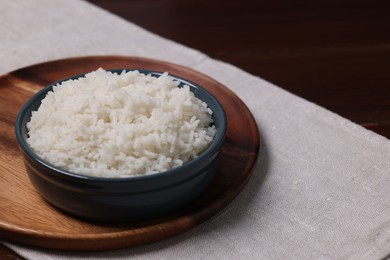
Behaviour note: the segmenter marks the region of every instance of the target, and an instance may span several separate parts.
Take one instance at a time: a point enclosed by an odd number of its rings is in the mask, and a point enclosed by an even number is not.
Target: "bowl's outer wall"
[[[167,212],[187,203],[199,195],[211,182],[216,170],[218,162],[217,158],[205,165],[191,169],[195,172],[194,177],[178,184],[161,189],[142,192],[133,192],[130,190],[126,193],[106,193],[102,184],[101,190],[95,188],[91,190],[88,187],[84,189],[77,183],[66,185],[53,179],[46,177],[51,175],[48,169],[43,167],[35,161],[24,156],[24,161],[29,178],[33,184],[43,197],[53,205],[62,210],[74,215],[84,218],[102,221],[115,221],[143,219]]]

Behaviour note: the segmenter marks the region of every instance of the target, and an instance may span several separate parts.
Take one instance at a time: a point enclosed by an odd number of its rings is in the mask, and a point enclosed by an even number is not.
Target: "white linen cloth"
[[[339,259],[379,259],[390,254],[390,141],[314,104],[295,96],[272,84],[228,64],[210,58],[199,52],[158,36],[103,10],[83,1],[37,0],[0,1],[0,74],[40,62],[69,57],[95,55],[113,55],[140,56],[169,61],[193,68],[214,78],[233,90],[247,105],[252,112],[258,124],[262,140],[260,154],[253,175],[245,189],[222,214],[179,236],[149,245],[116,251],[79,253],[37,249],[3,242],[27,259],[128,259]]]

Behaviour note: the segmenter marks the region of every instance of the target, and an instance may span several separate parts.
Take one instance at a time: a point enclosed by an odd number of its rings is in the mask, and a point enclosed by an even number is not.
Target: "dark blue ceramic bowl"
[[[31,112],[37,110],[40,105],[41,101],[57,82],[46,87],[33,96],[21,109],[17,117],[16,126],[16,136],[23,156],[26,169],[31,182],[44,198],[56,207],[70,214],[86,219],[102,221],[122,221],[141,220],[147,218],[154,217],[175,209],[187,203],[199,195],[209,185],[216,171],[218,160],[218,155],[227,131],[227,119],[223,108],[217,100],[208,91],[196,84],[179,77],[173,75],[180,83],[179,87],[184,84],[189,85],[191,90],[198,98],[207,103],[213,113],[213,118],[217,131],[213,142],[208,149],[195,159],[181,166],[168,171],[152,175],[123,178],[107,178],[86,176],[69,172],[59,169],[43,160],[33,152],[26,141],[28,134],[26,126],[31,116]],[[141,73],[159,76],[162,72],[139,70]],[[69,78],[75,79],[85,75],[84,74]],[[119,73],[123,70],[110,70]]]

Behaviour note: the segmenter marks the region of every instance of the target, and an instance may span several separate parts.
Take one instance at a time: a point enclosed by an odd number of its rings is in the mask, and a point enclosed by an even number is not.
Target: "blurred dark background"
[[[90,0],[88,1],[122,17],[150,31],[201,51],[212,57],[235,65],[253,74],[272,82],[289,91],[318,104],[390,139],[390,1],[370,1],[366,0],[344,1],[230,1],[142,0]]]

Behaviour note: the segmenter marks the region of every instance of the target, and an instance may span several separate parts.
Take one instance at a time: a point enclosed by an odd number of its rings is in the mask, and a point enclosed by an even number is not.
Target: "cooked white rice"
[[[189,87],[177,88],[178,83],[166,73],[157,78],[134,71],[117,74],[98,69],[77,80],[69,80],[55,86],[42,101],[38,110],[32,113],[31,121],[27,125],[29,132],[28,143],[39,156],[53,165],[68,171],[86,175],[104,177],[125,177],[152,174],[172,169],[196,157],[206,149],[212,141],[216,131],[211,118],[212,111],[208,108],[206,104],[194,96]]]

